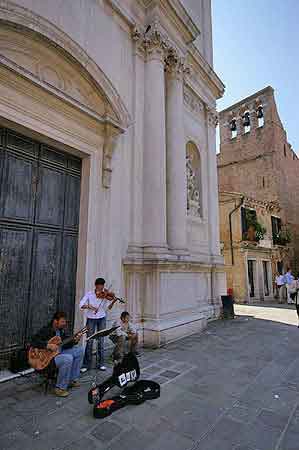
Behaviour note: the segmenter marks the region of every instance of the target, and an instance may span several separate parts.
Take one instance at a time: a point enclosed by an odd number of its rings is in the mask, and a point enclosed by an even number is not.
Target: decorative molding
[[[190,84],[194,84],[195,86],[199,86],[204,84],[208,91],[206,102],[208,103],[214,98],[218,99],[222,97],[224,93],[225,87],[224,85],[213,69],[204,58],[198,49],[193,43],[188,49],[187,60],[188,63],[192,69],[188,78],[190,80]]]
[[[185,104],[192,113],[198,114],[204,111],[204,105],[203,103],[195,93],[186,85],[184,85],[184,102]]]
[[[155,19],[147,28],[146,30],[142,30],[136,26],[133,27],[132,32],[132,38],[136,43],[137,48],[147,59],[152,58],[158,58],[164,60],[166,54],[166,50],[170,49],[170,44],[167,36],[164,34],[161,26],[159,20]]]
[[[124,130],[129,126],[132,120],[126,107],[120,96],[108,78],[95,62],[89,56],[82,48],[65,33],[48,20],[28,9],[15,4],[7,0],[0,0],[0,19],[2,23],[1,27],[6,23],[17,27],[19,33],[29,34],[34,37],[39,37],[45,40],[47,45],[52,45],[56,50],[64,53],[65,59],[74,60],[79,67],[79,71],[87,77],[94,85],[98,89],[103,92],[117,117],[117,121],[120,128]]]
[[[174,47],[170,47],[167,52],[165,59],[165,70],[167,74],[171,77],[173,77],[178,79],[183,80],[184,73],[188,70],[186,67],[184,58],[180,57],[177,51]]]
[[[0,115],[8,120],[44,135],[87,154],[97,151],[102,144],[103,124],[96,119],[74,107],[73,105],[54,95],[49,95],[49,91],[45,89],[41,89],[40,86],[29,82],[26,77],[19,76],[10,69],[3,65],[0,59]]]
[[[104,188],[108,189],[111,187],[112,173],[112,169],[111,164],[114,151],[116,147],[118,141],[119,135],[115,134],[115,130],[111,127],[107,125],[105,132],[105,137],[103,149],[102,172],[102,184]]]
[[[74,63],[67,59],[58,51],[53,47],[45,44],[41,39],[20,33],[10,27],[3,26],[0,30],[0,57],[12,66],[11,62],[18,67],[23,69],[22,72],[39,83],[47,86],[73,100],[79,105],[83,105],[103,117],[107,114],[113,119],[117,121],[117,117],[113,112],[104,94],[94,87],[88,79],[82,75],[78,68]]]

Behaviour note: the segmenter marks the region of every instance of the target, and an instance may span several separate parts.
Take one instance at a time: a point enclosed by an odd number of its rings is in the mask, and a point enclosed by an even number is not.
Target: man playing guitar
[[[69,395],[68,388],[81,386],[78,381],[83,357],[83,347],[75,345],[79,342],[82,335],[78,334],[60,349],[60,353],[54,358],[56,366],[58,369],[58,376],[55,390],[55,394],[60,397],[66,397]],[[59,338],[58,342],[61,342],[68,338],[65,330],[67,322],[66,321],[66,317],[64,312],[56,312],[48,325],[44,327],[32,338],[31,345],[36,348],[50,350],[54,352],[58,351],[60,346],[49,342],[50,339],[56,336]]]

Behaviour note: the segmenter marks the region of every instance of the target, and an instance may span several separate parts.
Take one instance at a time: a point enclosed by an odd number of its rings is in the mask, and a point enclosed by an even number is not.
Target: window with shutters
[[[248,232],[250,227],[252,223],[256,223],[257,221],[257,215],[255,210],[243,207],[241,209],[241,214],[242,234],[242,238],[245,240],[249,239],[248,238]]]
[[[280,241],[280,235],[282,226],[281,221],[281,219],[277,217],[271,216],[272,230],[273,245],[279,245]]]

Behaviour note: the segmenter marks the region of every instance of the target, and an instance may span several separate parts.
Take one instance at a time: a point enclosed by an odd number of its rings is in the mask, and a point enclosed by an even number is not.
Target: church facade
[[[220,312],[220,297],[226,290],[223,260],[220,253],[216,153],[215,149],[216,101],[223,93],[224,87],[212,67],[211,9],[209,1],[192,2],[175,0],[17,0],[13,2],[0,0],[0,266],[0,353],[6,354],[23,345],[37,329],[47,321],[56,309],[65,309],[76,328],[83,321],[77,302],[86,291],[92,289],[95,277],[102,276],[117,294],[127,299],[126,307],[139,325],[144,344],[156,346],[200,330]]]

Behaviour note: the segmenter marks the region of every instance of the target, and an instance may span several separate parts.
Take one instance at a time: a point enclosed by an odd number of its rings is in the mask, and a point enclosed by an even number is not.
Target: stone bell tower
[[[283,126],[277,110],[273,88],[269,86],[265,88],[222,111],[219,116],[220,128],[220,153],[217,158],[219,185],[219,191],[229,191],[240,192],[262,201],[277,201],[281,207],[281,218],[284,225],[290,229],[292,235],[291,250],[294,269],[298,266],[299,261],[297,253],[299,234],[299,215],[298,210],[299,186],[299,162],[298,157],[287,140],[287,134]]]

